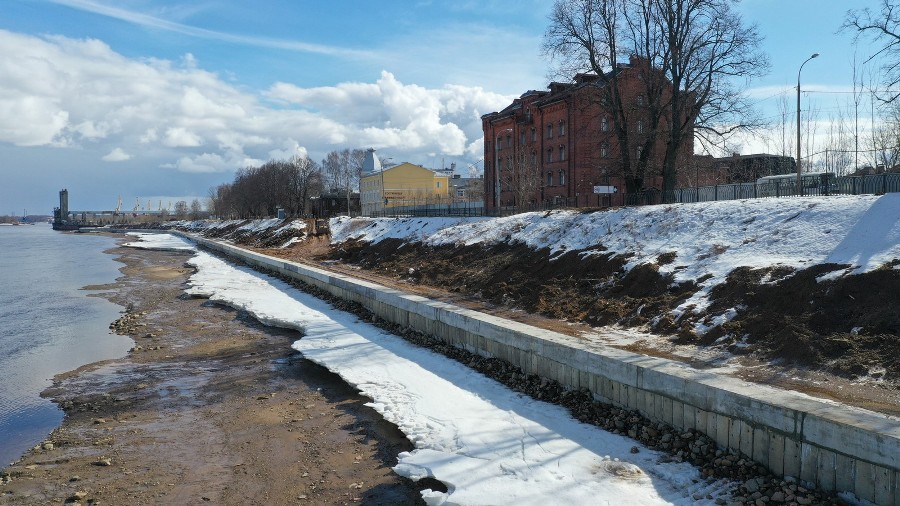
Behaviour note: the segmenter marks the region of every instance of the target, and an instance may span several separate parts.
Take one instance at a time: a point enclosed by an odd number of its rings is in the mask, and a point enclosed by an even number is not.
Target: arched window
[[[566,160],[566,150],[564,145],[560,145],[559,148],[559,160],[562,161]]]
[[[643,120],[638,120],[637,125],[637,132],[639,133],[643,133],[644,131],[644,125]]]
[[[600,146],[600,154],[601,158],[606,158],[608,155],[608,144],[606,143],[601,143]]]
[[[552,172],[548,172],[547,175],[547,186],[553,186],[553,176]]]
[[[565,135],[566,131],[566,125],[564,121],[560,121],[558,126],[559,136],[561,136]]]
[[[537,129],[533,128],[531,130],[531,141],[534,142],[536,141],[536,130]]]
[[[609,123],[608,118],[604,116],[604,117],[601,118],[601,131],[605,132],[609,131]]]
[[[499,152],[502,148],[502,137],[498,136],[497,139],[496,144],[496,148]]]
[[[547,125],[547,138],[552,138],[553,136],[553,124],[551,123]]]
[[[553,148],[548,148],[547,153],[547,162],[552,162],[553,160]]]
[[[559,172],[559,185],[565,185],[565,172],[561,170]]]

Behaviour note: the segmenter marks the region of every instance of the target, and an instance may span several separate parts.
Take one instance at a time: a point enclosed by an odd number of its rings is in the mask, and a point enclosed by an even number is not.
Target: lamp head
[[[819,53],[813,53],[810,58],[812,59],[813,58],[817,58],[819,55]]]

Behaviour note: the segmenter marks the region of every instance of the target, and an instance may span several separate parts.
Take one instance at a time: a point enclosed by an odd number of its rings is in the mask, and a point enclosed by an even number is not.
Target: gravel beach
[[[265,327],[239,312],[182,294],[191,269],[183,265],[189,254],[119,247],[110,251],[124,266],[117,283],[101,287],[101,295],[126,308],[121,318],[111,325],[111,332],[132,336],[136,345],[125,358],[92,364],[59,376],[43,395],[56,401],[65,411],[64,424],[15,463],[0,471],[0,504],[349,504],[421,504],[419,489],[440,485],[432,483],[413,483],[391,472],[398,453],[413,448],[398,430],[365,405],[366,400],[330,372],[302,358],[289,348],[299,333]]]

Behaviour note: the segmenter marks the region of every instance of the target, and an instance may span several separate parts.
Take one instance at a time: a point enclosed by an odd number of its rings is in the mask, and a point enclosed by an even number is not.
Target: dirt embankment
[[[670,276],[659,273],[659,266],[673,261],[673,255],[661,255],[655,264],[644,264],[627,271],[623,268],[627,259],[594,252],[590,256],[574,250],[553,258],[548,251],[536,251],[520,244],[437,248],[386,239],[376,244],[347,242],[331,248],[268,250],[269,254],[301,260],[335,260],[405,284],[438,288],[499,306],[515,308],[555,319],[597,327],[611,325],[643,329],[670,336],[673,343],[715,347],[764,361],[811,368],[851,379],[862,376],[884,380],[895,387],[900,381],[900,269],[885,268],[859,275],[817,279],[822,275],[847,266],[819,265],[797,271],[788,268],[738,269],[710,292],[711,306],[701,314],[688,311],[676,319],[671,312],[697,291],[698,281],[674,284]],[[712,315],[719,315],[734,308],[734,318],[701,334],[695,330],[697,323],[710,324]]]

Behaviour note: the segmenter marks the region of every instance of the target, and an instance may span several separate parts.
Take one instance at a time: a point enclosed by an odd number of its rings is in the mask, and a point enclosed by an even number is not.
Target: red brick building
[[[622,204],[624,193],[660,190],[662,186],[661,172],[667,132],[664,118],[655,129],[656,141],[646,159],[646,169],[639,174],[627,171],[620,150],[612,113],[604,105],[602,89],[606,81],[593,74],[577,74],[572,83],[551,82],[547,91],[527,91],[503,110],[482,115],[484,142],[485,209],[511,206],[525,207],[533,205],[560,203],[578,207]],[[648,110],[646,88],[642,77],[648,70],[647,61],[633,58],[629,64],[620,64],[615,68],[628,135],[628,149],[634,166],[653,131]],[[693,154],[693,136],[691,132],[680,151],[686,163]],[[616,186],[617,194],[610,196],[595,193],[595,186]]]

